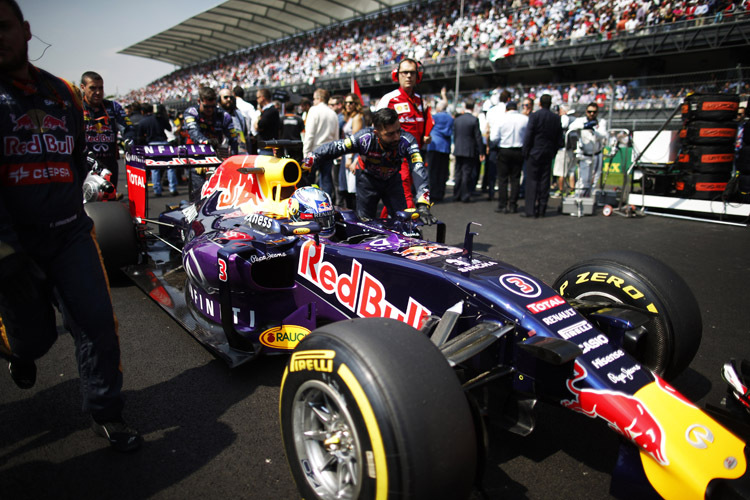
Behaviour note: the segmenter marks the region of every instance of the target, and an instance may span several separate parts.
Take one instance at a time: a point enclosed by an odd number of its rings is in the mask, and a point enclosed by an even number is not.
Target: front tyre
[[[657,259],[640,253],[628,251],[610,251],[574,265],[562,273],[553,286],[564,297],[586,301],[623,303],[641,308],[657,314],[646,325],[645,349],[638,353],[631,353],[639,362],[666,379],[672,379],[681,373],[690,363],[698,350],[702,334],[702,319],[697,301],[685,281],[673,270]],[[610,339],[615,342],[622,339]]]
[[[281,385],[280,418],[285,451],[295,480],[302,497],[308,499],[382,499],[389,498],[428,499],[443,498],[460,499],[469,497],[476,472],[477,453],[475,431],[468,403],[457,378],[444,357],[426,336],[402,322],[378,317],[337,322],[317,329],[300,343],[290,359]]]

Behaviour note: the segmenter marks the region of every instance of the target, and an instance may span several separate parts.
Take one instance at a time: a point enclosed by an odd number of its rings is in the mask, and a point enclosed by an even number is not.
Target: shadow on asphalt
[[[0,466],[32,449],[46,447],[57,449],[57,441],[78,442],[67,438],[76,433],[91,433],[83,442],[97,444],[98,450],[72,450],[54,453],[50,461],[36,460],[0,470],[3,498],[49,498],[52,490],[57,498],[101,498],[130,500],[151,497],[172,487],[209,463],[237,440],[237,431],[221,420],[224,414],[260,387],[277,387],[286,361],[286,357],[269,357],[231,371],[219,360],[188,370],[169,380],[137,391],[124,391],[127,403],[126,414],[150,417],[139,419],[138,428],[146,438],[141,451],[131,454],[121,454],[110,450],[104,440],[93,435],[86,420],[72,416],[80,415],[78,380],[70,380],[44,390],[30,398],[0,406],[0,418],[4,429],[0,437],[0,449],[13,449],[0,457]],[[61,478],[58,488],[48,482],[52,478]],[[68,460],[54,461],[61,456],[71,456]],[[59,401],[65,402],[64,407],[59,407]],[[46,478],[41,483],[34,478]]]

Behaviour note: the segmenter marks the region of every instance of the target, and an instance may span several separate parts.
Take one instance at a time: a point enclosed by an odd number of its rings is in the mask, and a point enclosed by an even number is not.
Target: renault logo
[[[687,442],[694,447],[700,449],[706,449],[710,443],[713,443],[714,437],[711,431],[703,425],[695,424],[687,428],[685,435]]]

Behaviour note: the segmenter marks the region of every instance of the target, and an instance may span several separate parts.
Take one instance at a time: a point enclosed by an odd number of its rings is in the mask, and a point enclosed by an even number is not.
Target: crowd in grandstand
[[[619,0],[612,2],[601,0],[515,0],[504,2],[485,0],[468,0],[462,18],[457,1],[416,4],[325,28],[247,50],[236,54],[178,70],[126,96],[125,101],[155,101],[192,100],[202,84],[219,89],[239,84],[250,87],[273,86],[298,82],[313,83],[320,77],[353,73],[392,65],[406,56],[427,62],[455,56],[457,52],[473,57],[490,57],[492,51],[513,47],[516,52],[531,47],[546,46],[583,39],[611,38],[619,33],[646,33],[658,26],[681,22],[698,25],[723,21],[748,10],[748,0]],[[578,96],[588,96],[591,89],[579,89]]]

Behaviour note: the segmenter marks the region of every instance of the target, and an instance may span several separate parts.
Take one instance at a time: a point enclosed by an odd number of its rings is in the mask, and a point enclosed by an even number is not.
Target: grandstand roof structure
[[[414,0],[229,0],[171,28],[119,51],[119,53],[153,59],[180,66],[186,66],[251,47],[302,33],[412,2]]]

